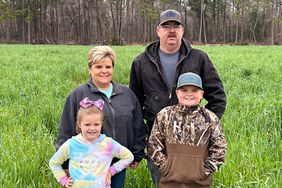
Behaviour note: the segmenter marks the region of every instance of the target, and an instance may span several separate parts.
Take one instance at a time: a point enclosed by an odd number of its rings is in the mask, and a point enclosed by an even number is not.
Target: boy
[[[224,162],[226,153],[226,140],[218,118],[214,113],[200,106],[200,102],[204,94],[201,77],[195,73],[190,72],[179,75],[176,92],[179,103],[177,105],[169,106],[163,109],[158,113],[154,123],[151,135],[149,139],[149,149],[148,154],[156,166],[158,166],[161,173],[159,188],[188,188],[209,187],[211,184],[212,174],[219,169],[220,165]]]

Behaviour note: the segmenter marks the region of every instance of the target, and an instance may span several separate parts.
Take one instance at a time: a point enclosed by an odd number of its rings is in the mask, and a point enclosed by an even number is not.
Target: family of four
[[[62,186],[67,187],[104,188],[102,187],[123,188],[126,175],[126,168],[136,169],[143,158],[147,156],[147,163],[154,186],[162,188],[188,188],[207,187],[211,186],[212,176],[224,162],[226,154],[226,140],[219,120],[225,111],[226,103],[226,97],[221,79],[209,58],[203,51],[192,48],[188,41],[183,38],[184,28],[180,13],[175,10],[166,10],[160,14],[160,21],[156,29],[159,40],[150,44],[133,62],[131,69],[129,87],[112,81],[113,77],[116,56],[113,50],[107,46],[97,46],[91,49],[88,54],[88,70],[91,76],[86,83],[75,88],[68,96],[65,102],[59,124],[56,152],[49,161],[49,165],[56,179]],[[207,102],[206,106],[201,108],[200,103],[203,97]],[[145,155],[146,146],[148,155]]]

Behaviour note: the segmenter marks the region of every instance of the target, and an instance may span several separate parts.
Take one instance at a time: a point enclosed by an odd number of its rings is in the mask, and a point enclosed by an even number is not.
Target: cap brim
[[[201,89],[203,89],[203,88],[198,86],[197,84],[190,83],[188,84],[183,84],[178,86],[177,89],[181,88],[179,87],[187,86],[192,85],[190,86],[195,86]]]
[[[169,20],[166,20],[160,23],[159,25],[163,25],[165,23],[170,21],[174,21],[178,23],[183,26],[183,24],[177,20],[173,19]]]

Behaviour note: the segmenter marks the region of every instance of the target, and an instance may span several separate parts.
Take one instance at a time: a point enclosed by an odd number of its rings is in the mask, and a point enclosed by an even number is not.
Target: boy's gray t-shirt
[[[164,52],[159,49],[159,55],[161,64],[163,69],[163,73],[169,88],[171,90],[173,86],[173,83],[175,75],[176,69],[176,65],[177,65],[180,52],[178,51],[174,53],[171,54],[167,53]]]

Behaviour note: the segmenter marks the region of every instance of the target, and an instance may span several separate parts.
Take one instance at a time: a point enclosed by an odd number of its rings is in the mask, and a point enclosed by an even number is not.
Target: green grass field
[[[71,90],[88,79],[87,64],[87,52],[92,46],[12,45],[0,45],[0,149],[0,188],[29,188],[34,187],[38,188],[59,187],[48,167],[48,161],[55,151],[55,144],[57,133],[57,125],[65,99]],[[214,187],[249,187],[254,188],[259,187],[263,188],[267,187],[276,188],[282,187],[282,120],[282,89],[281,85],[282,79],[282,46],[196,46],[207,52],[222,78],[228,98],[227,109],[222,119],[222,123],[228,143],[227,157],[226,162],[215,175],[213,181]],[[144,46],[124,46],[118,47],[114,46],[117,56],[117,63],[115,69],[114,80],[121,83],[128,84],[130,67],[132,61],[138,54],[144,50]],[[152,187],[149,174],[144,160],[136,171],[127,170],[126,188],[148,188]]]

